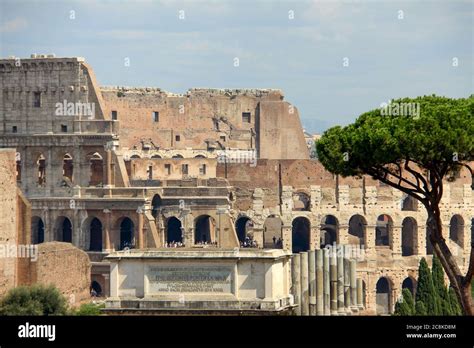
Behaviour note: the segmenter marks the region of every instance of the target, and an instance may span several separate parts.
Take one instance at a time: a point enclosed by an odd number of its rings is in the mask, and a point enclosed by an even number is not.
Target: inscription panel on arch
[[[149,285],[149,293],[202,293],[227,294],[232,292],[232,268],[223,266],[199,266],[177,265],[149,266],[147,274]]]

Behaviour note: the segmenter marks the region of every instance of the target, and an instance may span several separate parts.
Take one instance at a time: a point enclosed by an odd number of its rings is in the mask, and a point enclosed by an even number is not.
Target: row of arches
[[[180,154],[176,154],[171,157],[173,159],[182,159],[186,158],[182,155]],[[156,154],[151,156],[151,159],[158,159],[167,158],[160,155]],[[142,157],[141,156],[137,154],[132,154],[134,155],[130,156],[130,159],[142,159]],[[206,156],[199,154],[201,155],[196,155],[193,157],[185,157],[188,158],[207,158]],[[146,158],[148,158],[147,156]]]
[[[296,217],[292,223],[292,249],[295,253],[310,250],[310,241],[311,225],[309,219],[305,217]],[[418,245],[417,221],[412,217],[407,217],[402,221],[401,238],[401,256],[410,256],[416,254]],[[275,216],[269,216],[264,223],[263,248],[281,248],[282,230],[282,220]],[[195,223],[195,243],[213,242],[216,227],[214,219],[208,215],[197,217]],[[320,249],[338,241],[338,230],[339,224],[336,217],[329,215],[322,220],[320,239]],[[365,218],[360,215],[354,215],[349,222],[349,244],[365,245],[367,224]],[[390,246],[390,241],[393,224],[392,218],[385,214],[381,214],[377,220],[375,242],[375,246]],[[182,241],[182,228],[181,223],[177,218],[171,217],[167,223],[167,242]],[[240,216],[235,223],[235,228],[239,242],[243,242],[253,226],[252,220],[246,216]],[[463,230],[463,226],[459,216],[455,215],[450,226],[450,238],[457,241]],[[426,244],[427,254],[433,254],[431,243],[427,237]]]
[[[418,225],[416,220],[412,217],[407,217],[403,219],[401,229],[401,249],[402,256],[410,256],[415,254],[419,245],[418,236]],[[383,247],[384,246],[391,247],[393,235],[393,220],[388,214],[382,214],[377,219],[375,230],[375,246]],[[353,215],[349,221],[349,244],[366,245],[367,235],[367,221],[362,215]],[[337,240],[339,222],[334,216],[328,215],[323,220],[321,227],[321,246],[329,244]],[[451,218],[449,226],[449,239],[460,247],[464,247],[464,220],[461,215],[456,214]],[[426,254],[433,254],[431,242],[426,234]],[[474,233],[474,220],[473,218],[471,232],[472,236]]]
[[[293,202],[293,206],[292,211],[310,211],[310,197],[307,193],[303,192],[295,192],[292,198]],[[402,199],[401,204],[401,211],[418,211],[418,203],[416,199],[410,196],[407,196]]]
[[[103,157],[97,152],[86,154],[86,161],[89,165],[90,172],[89,181],[89,186],[95,186],[103,183],[104,165]],[[47,159],[43,153],[40,153],[34,162],[36,169],[36,182],[38,186],[43,186],[46,184],[47,172]],[[65,153],[62,157],[62,179],[71,183],[74,181],[74,161],[73,156],[69,153]],[[22,163],[21,154],[17,153],[16,159],[17,175],[17,181],[21,181],[21,173]]]
[[[393,283],[390,278],[384,276],[379,278],[376,284],[376,313],[380,315],[385,315],[390,314],[393,310],[394,303],[393,292]],[[409,276],[403,280],[401,286],[402,290],[406,288],[415,296],[417,283],[413,277]]]
[[[310,243],[311,225],[309,219],[305,217],[296,217],[292,223],[292,249],[295,253],[310,250]],[[214,218],[208,215],[201,215],[196,218],[194,224],[194,244],[211,243],[216,242],[216,223]],[[417,223],[413,217],[407,217],[402,221],[401,242],[401,250],[402,256],[414,255],[418,244]],[[282,220],[275,216],[269,216],[265,221],[264,225],[263,248],[282,248]],[[96,217],[92,217],[83,222],[82,231],[88,234],[88,250],[95,251],[101,251],[103,247],[103,229],[102,222]],[[337,242],[339,221],[333,215],[327,215],[321,223],[320,246],[322,248]],[[356,215],[349,220],[349,244],[365,245],[366,235],[366,223],[364,217]],[[135,239],[135,227],[131,218],[123,217],[115,225],[120,229],[120,249],[133,247]],[[61,216],[56,219],[53,231],[54,240],[66,242],[72,242],[73,227],[71,221],[68,217]],[[169,217],[166,222],[166,242],[183,242],[184,229],[180,220],[175,217]],[[376,246],[388,245],[391,231],[391,219],[381,214],[376,227]],[[252,220],[246,216],[241,216],[236,220],[235,229],[240,243],[245,240],[253,226]],[[40,217],[34,216],[31,224],[32,232],[32,240],[35,244],[45,242],[45,224]],[[450,227],[450,239],[456,243],[463,242],[462,232],[464,228],[462,217],[458,215],[452,217]],[[426,244],[427,255],[433,254],[431,243],[427,237]],[[152,214],[156,217],[157,209],[153,209]]]
[[[82,223],[82,231],[86,233],[88,238],[86,248],[89,251],[103,251],[103,225],[100,219],[96,217],[90,217]],[[127,217],[121,217],[116,224],[119,230],[119,249],[122,250],[126,248],[133,248],[135,243],[135,227],[133,221]],[[72,243],[73,239],[73,226],[71,220],[67,217],[61,216],[56,219],[53,231],[53,239],[57,241]],[[37,216],[32,217],[31,228],[32,243],[35,244],[43,243],[45,240],[45,225],[42,219]]]

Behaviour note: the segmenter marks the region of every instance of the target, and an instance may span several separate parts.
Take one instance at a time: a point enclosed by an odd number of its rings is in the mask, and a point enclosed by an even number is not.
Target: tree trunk
[[[456,261],[448,247],[442,233],[442,225],[438,206],[431,211],[428,211],[429,216],[427,225],[428,225],[429,238],[433,246],[433,249],[437,257],[439,258],[444,270],[445,271],[456,294],[463,311],[464,315],[473,315],[472,301],[470,289],[470,283],[464,284],[464,278]]]

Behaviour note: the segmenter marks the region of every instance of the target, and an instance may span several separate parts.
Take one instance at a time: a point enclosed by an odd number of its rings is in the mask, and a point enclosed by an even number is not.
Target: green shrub
[[[402,299],[396,302],[394,315],[401,316],[411,316],[415,314],[415,303],[412,294],[410,290],[406,288],[402,290]]]
[[[101,309],[105,307],[105,305],[103,304],[85,303],[87,304],[83,304],[78,308],[72,311],[72,315],[83,316],[96,316],[101,314]]]
[[[67,302],[63,295],[52,285],[46,286],[37,284],[39,285],[27,286],[21,286],[10,290],[7,294],[0,302],[0,315],[27,315],[31,316],[42,315],[63,315],[67,313]]]

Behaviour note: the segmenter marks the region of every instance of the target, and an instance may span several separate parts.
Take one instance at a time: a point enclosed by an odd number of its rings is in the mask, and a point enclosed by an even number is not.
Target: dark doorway
[[[134,246],[134,227],[133,223],[130,218],[124,218],[120,225],[120,250],[123,250],[125,248],[133,248]]]
[[[215,226],[213,219],[209,215],[204,215],[196,218],[195,229],[195,244],[211,243],[212,241],[211,237],[213,234]]]
[[[310,246],[310,223],[308,219],[303,217],[299,217],[294,219],[292,225],[292,249],[293,253],[297,253],[309,250]]]
[[[167,222],[167,243],[178,242],[182,242],[183,238],[182,237],[182,228],[181,230],[182,225],[180,220],[175,217],[170,217]]]
[[[158,214],[158,210],[160,209],[162,202],[161,197],[158,195],[154,195],[153,199],[152,200],[152,214],[155,220]]]
[[[62,241],[65,242],[72,243],[72,226],[71,222],[68,218],[64,218],[64,220],[62,224]]]
[[[38,217],[33,217],[32,220],[31,224],[32,234],[32,243],[35,244],[43,243],[44,241],[44,224],[42,219]]]
[[[102,224],[99,219],[95,218],[91,221],[90,226],[90,250],[93,251],[102,251]]]
[[[391,304],[390,293],[390,285],[388,279],[383,277],[378,280],[376,287],[376,310],[377,314],[382,315],[390,313]]]
[[[91,286],[91,290],[95,290],[94,291],[96,295],[96,296],[100,297],[102,294],[102,288],[98,282],[96,281],[92,281]]]
[[[236,231],[238,238],[239,242],[244,242],[247,235],[249,226],[251,223],[251,219],[247,217],[241,217],[237,219],[236,224]]]
[[[413,296],[415,296],[415,291],[416,289],[415,282],[411,277],[407,277],[403,282],[402,285],[402,289],[406,289],[405,288],[409,289]]]
[[[410,256],[415,254],[415,249],[417,237],[417,227],[416,220],[410,217],[408,217],[403,220],[402,225],[402,256]]]

